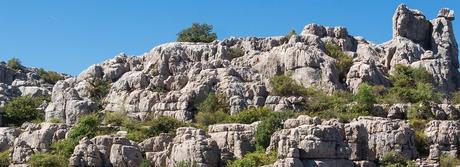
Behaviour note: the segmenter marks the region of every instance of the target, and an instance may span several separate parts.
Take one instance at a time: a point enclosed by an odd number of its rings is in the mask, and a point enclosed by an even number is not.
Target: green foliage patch
[[[213,26],[205,23],[204,24],[194,23],[193,23],[191,27],[183,30],[177,34],[177,41],[180,42],[203,42],[208,43],[212,42],[217,39],[217,34],[212,32]]]
[[[36,122],[40,122],[44,120],[44,111],[37,109],[44,101],[50,101],[49,97],[39,97],[25,96],[21,96],[23,97],[18,97],[6,103],[4,107],[4,113],[2,113],[3,124],[8,125],[19,126],[26,122],[30,122],[32,121]]]

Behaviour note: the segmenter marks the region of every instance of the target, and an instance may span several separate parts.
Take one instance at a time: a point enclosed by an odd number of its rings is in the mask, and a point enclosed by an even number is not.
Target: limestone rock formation
[[[223,124],[211,125],[208,129],[208,133],[211,139],[215,140],[220,150],[221,158],[224,162],[225,161],[235,158],[242,158],[246,153],[251,152],[255,150],[254,144],[254,138],[255,132],[258,122],[251,124]]]
[[[143,161],[143,157],[139,147],[136,143],[125,138],[121,138],[112,136],[98,136],[90,140],[86,138],[82,139],[79,144],[75,148],[74,152],[69,160],[69,166],[117,166],[122,167],[139,166]]]
[[[65,138],[67,132],[69,128],[63,124],[44,123],[36,124],[30,123],[26,123],[21,126],[22,133],[16,138],[15,137],[14,143],[12,148],[11,161],[14,164],[25,164],[29,159],[32,154],[37,153],[50,151],[52,143]]]

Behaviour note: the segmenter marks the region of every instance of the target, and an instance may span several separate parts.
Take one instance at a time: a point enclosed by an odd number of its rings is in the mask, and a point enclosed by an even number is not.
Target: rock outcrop
[[[74,152],[69,160],[69,166],[111,166],[124,167],[139,166],[143,161],[143,157],[141,151],[139,147],[136,143],[125,138],[116,137],[112,136],[98,136],[90,140],[86,138],[82,139],[79,144],[75,147]]]
[[[65,138],[67,132],[69,128],[63,124],[44,123],[36,124],[30,123],[26,123],[21,126],[22,133],[14,140],[14,144],[12,148],[11,159],[11,164],[25,164],[29,159],[31,155],[35,153],[46,152],[50,151],[52,143]]]
[[[258,122],[251,124],[225,124],[211,125],[208,129],[208,133],[211,139],[215,140],[220,150],[221,158],[223,162],[236,158],[242,158],[246,153],[251,152],[255,150],[254,143],[254,137]]]

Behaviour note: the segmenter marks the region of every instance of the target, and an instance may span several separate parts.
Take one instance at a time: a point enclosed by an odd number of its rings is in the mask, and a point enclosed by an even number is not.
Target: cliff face
[[[392,85],[389,78],[398,64],[414,67],[424,67],[433,77],[433,83],[437,91],[448,94],[460,88],[458,49],[453,30],[454,11],[442,8],[436,18],[429,20],[419,11],[400,5],[396,10],[393,19],[393,37],[390,41],[377,45],[358,37],[350,36],[345,27],[326,27],[315,24],[306,25],[301,34],[286,39],[282,37],[260,38],[234,38],[208,43],[169,43],[158,46],[142,56],[129,57],[125,55],[119,55],[112,59],[90,67],[77,76],[57,82],[51,92],[52,98],[45,111],[46,120],[50,121],[56,118],[63,120],[67,125],[52,125],[46,124],[28,125],[15,129],[4,129],[5,147],[13,147],[13,161],[18,164],[25,163],[33,152],[47,152],[50,142],[61,139],[69,126],[73,126],[81,115],[100,111],[125,111],[131,116],[142,120],[149,114],[172,116],[180,120],[189,121],[193,119],[198,102],[202,101],[211,91],[225,95],[231,114],[236,114],[245,109],[253,107],[266,107],[279,111],[286,109],[298,110],[296,105],[303,97],[286,97],[274,96],[269,80],[276,75],[286,74],[305,87],[315,86],[329,93],[340,90],[356,91],[361,83],[388,86]],[[284,128],[272,135],[269,149],[277,150],[278,159],[274,166],[375,166],[387,151],[394,150],[413,160],[419,158],[415,143],[416,134],[406,121],[400,120],[407,111],[407,104],[397,104],[390,107],[383,117],[361,117],[348,123],[332,120],[327,121],[305,116],[285,121]],[[138,166],[144,157],[156,166],[172,165],[183,160],[196,162],[200,166],[218,166],[235,157],[241,158],[246,153],[255,150],[253,143],[256,124],[227,124],[211,126],[207,135],[202,129],[188,128],[179,128],[175,136],[164,134],[147,140],[139,144],[121,137],[111,136],[99,136],[92,139],[83,139],[76,148],[69,162],[74,166]],[[459,143],[457,135],[460,131],[458,119],[460,115],[459,107],[448,104],[432,105],[436,120],[431,121],[425,129],[430,146],[429,157],[423,163],[438,162],[441,154],[458,155]],[[330,43],[336,44],[354,61],[344,79],[340,80],[337,60],[329,55],[325,46]],[[93,90],[96,82],[107,81],[108,93],[101,99],[96,99]],[[35,135],[47,144],[38,146],[31,141],[24,139],[25,133]],[[8,71],[0,75],[1,82],[13,82]],[[19,136],[18,130],[22,133],[13,145],[10,135]],[[240,55],[234,56],[237,49],[243,51]]]

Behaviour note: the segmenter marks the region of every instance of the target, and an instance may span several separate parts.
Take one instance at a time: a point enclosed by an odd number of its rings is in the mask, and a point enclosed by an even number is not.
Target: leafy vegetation
[[[28,164],[32,167],[64,167],[68,166],[68,162],[67,158],[58,155],[46,153],[35,153],[37,154],[33,154],[28,162]]]
[[[267,108],[251,108],[242,111],[235,115],[229,116],[226,121],[227,122],[238,123],[249,124],[254,122],[259,121],[263,119],[273,112],[273,111]]]
[[[60,74],[56,72],[52,71],[47,71],[42,68],[40,68],[38,72],[38,73],[40,77],[41,78],[47,83],[51,84],[55,84],[57,81],[62,80],[65,78]]]
[[[0,167],[8,167],[10,164],[10,156],[11,150],[5,150],[7,151],[0,152]]]
[[[212,32],[213,26],[208,24],[205,24],[193,23],[191,27],[183,30],[177,34],[177,41],[180,42],[202,42],[209,43],[217,39],[217,34]]]
[[[103,79],[95,78],[97,79],[92,80],[91,84],[91,88],[89,89],[90,95],[91,100],[92,100],[98,104],[101,109],[103,108],[104,104],[103,100],[107,95],[109,92],[110,86],[110,82]]]
[[[353,64],[353,59],[342,51],[342,49],[338,46],[334,44],[330,43],[326,43],[326,47],[325,45],[327,55],[328,55],[333,58],[336,59],[336,64],[339,74],[339,80],[343,83],[345,83],[346,79],[346,74],[347,76],[348,72]]]
[[[159,117],[143,123],[137,121],[133,119],[127,117],[124,121],[123,119],[122,129],[127,131],[128,133],[127,137],[131,140],[138,142],[141,142],[146,139],[152,137],[157,136],[162,133],[174,133],[177,128],[181,127],[186,125],[186,124],[172,117],[165,116],[161,116]]]
[[[21,61],[17,58],[12,58],[7,61],[7,66],[15,70],[20,70],[22,67]]]
[[[395,69],[394,74],[390,76],[393,86],[386,92],[385,97],[382,98],[383,103],[391,104],[400,102],[409,103],[419,103],[440,102],[441,94],[436,92],[431,82],[433,77],[422,67],[417,68],[413,68],[401,65],[396,65]]]
[[[228,162],[227,167],[254,167],[272,164],[273,163],[276,161],[277,157],[277,156],[276,152],[271,152],[268,154],[267,154],[263,151],[257,151],[255,152],[246,154],[243,158]]]
[[[93,114],[89,114],[91,115],[86,115],[81,117],[77,123],[75,124],[74,128],[72,128],[68,134],[67,138],[65,140],[61,140],[52,144],[52,155],[54,156],[63,157],[67,160],[73,152],[73,151],[75,147],[83,137],[93,138],[94,137],[98,134],[98,126],[100,121],[98,117]]]
[[[23,97],[18,97],[8,102],[4,107],[4,113],[2,113],[3,121],[4,124],[7,125],[19,126],[25,122],[29,122],[33,121],[36,122],[40,122],[44,120],[44,112],[36,108],[38,108],[45,101],[50,101],[49,97],[41,97],[21,96]]]
[[[196,167],[200,166],[195,162],[187,161],[178,161],[180,162],[175,162],[174,167]]]
[[[381,162],[382,166],[389,167],[414,167],[416,166],[413,162],[409,160],[405,157],[399,153],[394,151],[390,151],[385,154],[384,155]]]
[[[255,136],[256,146],[257,150],[263,150],[267,147],[269,146],[270,142],[271,135],[275,132],[283,127],[283,122],[287,119],[296,115],[292,112],[285,111],[287,112],[271,112],[266,116],[261,118],[261,122],[257,127],[255,134]]]
[[[202,102],[198,104],[197,108],[198,112],[195,116],[195,122],[199,125],[197,126],[206,127],[209,125],[214,124],[221,122],[222,122],[227,118],[229,110],[229,106],[226,102],[226,97],[222,94],[217,94],[212,92],[207,95],[207,96]]]
[[[229,55],[230,60],[236,58],[244,56],[245,52],[243,47],[232,47],[234,48],[230,48],[228,53]]]
[[[106,124],[110,124],[116,126],[122,126],[126,119],[129,119],[129,117],[127,117],[127,113],[123,111],[118,111],[114,112],[106,112],[104,116],[104,123]]]
[[[456,157],[452,156],[445,155],[441,156],[440,162],[440,166],[443,167],[456,167],[460,165],[460,159]]]
[[[460,91],[457,91],[453,93],[451,97],[451,103],[454,104],[460,104]]]
[[[309,94],[313,90],[306,88],[305,87],[298,83],[288,75],[277,75],[273,77],[272,77],[270,81],[271,87],[272,85],[273,90],[272,94],[274,95],[281,96],[304,96]]]
[[[286,34],[286,35],[281,38],[281,41],[284,43],[288,42],[292,36],[296,36],[297,34],[295,30],[293,29]]]

